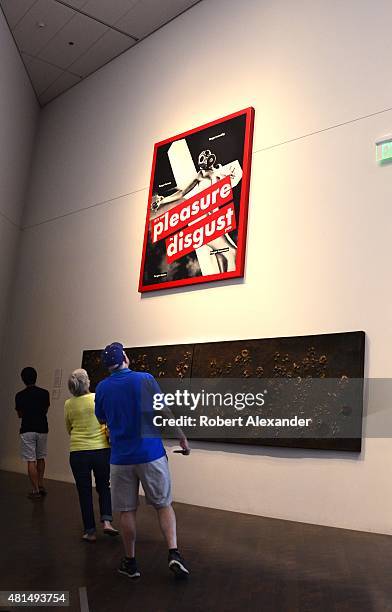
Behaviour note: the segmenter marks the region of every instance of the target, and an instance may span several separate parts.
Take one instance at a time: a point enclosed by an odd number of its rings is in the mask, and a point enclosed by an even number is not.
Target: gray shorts
[[[34,461],[45,458],[47,454],[47,438],[48,434],[44,433],[27,432],[20,434],[21,444],[21,456],[24,461]]]
[[[164,456],[156,460],[148,463],[129,465],[110,465],[110,479],[112,502],[112,507],[114,511],[127,511],[136,510],[138,505],[139,493],[139,483],[141,482],[146,498],[147,502],[156,508],[168,507],[172,503],[171,488],[171,481],[167,457]]]

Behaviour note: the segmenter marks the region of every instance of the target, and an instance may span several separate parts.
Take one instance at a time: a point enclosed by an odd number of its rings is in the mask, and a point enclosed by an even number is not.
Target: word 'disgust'
[[[233,196],[230,177],[225,177],[213,185],[186,200],[151,221],[151,238],[153,243],[166,238],[167,258],[168,263],[208,243],[222,235],[236,228],[235,214],[233,202]]]

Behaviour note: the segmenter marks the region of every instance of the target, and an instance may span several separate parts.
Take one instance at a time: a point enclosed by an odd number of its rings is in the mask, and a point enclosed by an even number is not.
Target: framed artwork
[[[254,108],[248,108],[240,111],[155,144],[148,200],[139,284],[139,291],[144,292],[244,276],[247,221],[254,117]]]
[[[196,383],[192,390],[200,390],[200,386],[213,392],[241,388],[241,381],[246,381],[246,390],[256,392],[260,384],[270,392],[267,404],[260,411],[260,415],[269,418],[279,415],[285,417],[295,414],[312,419],[312,425],[306,429],[299,429],[296,437],[289,437],[276,427],[267,438],[257,428],[245,430],[247,437],[222,436],[215,438],[186,432],[190,438],[225,444],[244,444],[249,445],[360,452],[362,439],[363,397],[365,349],[365,333],[360,331],[292,337],[233,340],[216,342],[125,348],[132,370],[152,373],[164,391],[170,386],[169,391]],[[103,349],[83,351],[82,366],[88,372],[93,393],[96,385],[109,374],[102,366],[100,356]],[[222,417],[228,416],[227,410],[219,408],[217,412]],[[252,414],[257,414],[257,410],[252,408]]]

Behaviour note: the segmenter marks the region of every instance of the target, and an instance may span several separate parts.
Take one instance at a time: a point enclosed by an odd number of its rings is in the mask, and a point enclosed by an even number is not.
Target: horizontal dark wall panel
[[[150,372],[159,381],[165,391],[165,381],[177,379],[185,384],[191,380],[206,380],[210,389],[216,384],[221,388],[223,379],[227,379],[228,389],[233,382],[243,380],[249,390],[256,389],[263,380],[270,391],[271,400],[258,416],[276,416],[289,418],[293,413],[313,419],[311,426],[294,438],[287,437],[278,429],[267,438],[259,436],[257,432],[250,437],[237,437],[203,438],[198,435],[192,438],[213,442],[330,450],[361,451],[365,335],[363,331],[353,332],[265,339],[256,339],[203,343],[125,348],[133,370]],[[100,380],[107,376],[100,363],[101,350],[84,350],[82,365],[90,375],[92,392]],[[225,411],[223,407],[220,414],[225,417]]]

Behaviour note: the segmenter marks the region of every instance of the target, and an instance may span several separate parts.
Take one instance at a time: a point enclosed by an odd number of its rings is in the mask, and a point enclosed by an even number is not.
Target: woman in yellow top
[[[87,372],[82,369],[76,369],[69,378],[68,386],[73,397],[65,401],[65,421],[67,430],[70,435],[70,463],[79,495],[80,505],[84,527],[83,539],[93,543],[96,539],[96,529],[93,506],[92,483],[92,472],[93,472],[98,495],[101,518],[105,533],[109,535],[119,535],[118,531],[111,526],[112,514],[110,484],[110,448],[105,429],[98,421],[95,415],[94,394],[89,391],[90,382]]]

